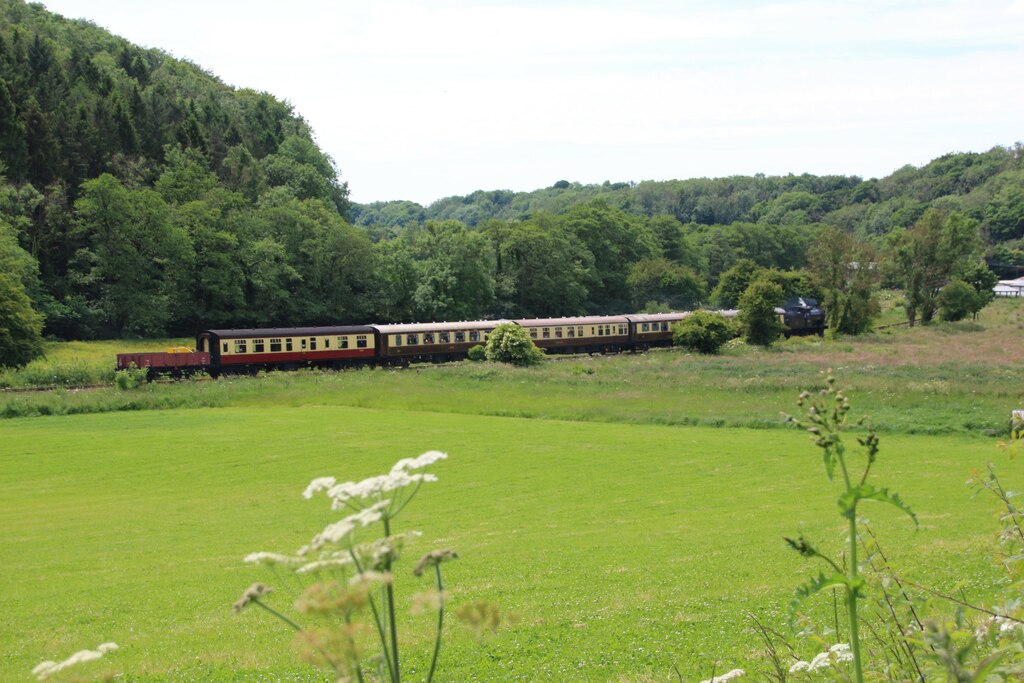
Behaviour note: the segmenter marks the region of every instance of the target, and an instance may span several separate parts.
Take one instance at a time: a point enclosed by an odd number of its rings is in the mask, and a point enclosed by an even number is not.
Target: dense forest
[[[752,271],[767,272],[791,292],[803,287],[828,296],[828,267],[837,263],[892,263],[894,267],[846,274],[844,288],[865,279],[903,286],[930,238],[950,253],[947,235],[970,235],[954,245],[960,263],[938,268],[923,286],[932,295],[953,276],[967,279],[982,257],[1001,276],[1024,272],[1024,150],[1020,144],[979,153],[950,153],[920,168],[907,166],[882,179],[835,176],[740,177],[584,185],[561,181],[535,192],[485,191],[443,199],[425,207],[407,201],[354,205],[332,159],[319,149],[310,128],[291,106],[266,93],[232,88],[197,66],[157,50],[140,48],[86,21],[72,21],[20,0],[0,0],[0,306],[8,318],[63,339],[191,333],[202,328],[604,313],[733,304]]]

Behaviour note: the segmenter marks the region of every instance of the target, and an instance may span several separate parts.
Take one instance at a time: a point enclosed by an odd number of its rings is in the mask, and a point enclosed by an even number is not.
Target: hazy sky
[[[830,173],[880,177],[907,163],[919,165],[949,151],[979,151],[1024,140],[1024,0],[699,1],[563,2],[280,0],[43,0],[48,9],[68,17],[88,19],[133,42],[191,60],[232,85],[267,91],[290,102],[311,125],[322,148],[334,158],[355,202],[409,198],[422,203],[479,189],[533,190],[563,179],[585,183],[743,174]]]

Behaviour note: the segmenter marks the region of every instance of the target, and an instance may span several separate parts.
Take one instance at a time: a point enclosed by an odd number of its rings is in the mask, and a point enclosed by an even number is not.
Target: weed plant
[[[423,483],[436,481],[435,475],[422,471],[448,455],[432,450],[416,458],[399,460],[388,473],[355,482],[338,483],[333,477],[314,478],[302,495],[308,499],[324,491],[333,510],[351,513],[329,524],[293,555],[264,552],[247,555],[246,562],[266,565],[278,571],[290,572],[301,581],[312,576],[318,580],[305,585],[293,608],[310,621],[305,626],[270,605],[271,589],[258,582],[248,588],[234,606],[237,612],[252,604],[267,612],[295,631],[295,646],[307,661],[330,669],[338,681],[386,681],[400,683],[403,669],[399,646],[397,610],[394,588],[397,566],[407,539],[420,535],[416,532],[394,533],[393,526],[400,513],[410,503]],[[433,680],[441,648],[446,597],[440,565],[459,556],[451,549],[440,549],[426,553],[411,572],[418,578],[428,571],[435,579],[434,590],[420,594],[418,601],[431,604],[437,613],[434,644],[426,681]],[[377,538],[367,537],[379,523],[382,534]]]

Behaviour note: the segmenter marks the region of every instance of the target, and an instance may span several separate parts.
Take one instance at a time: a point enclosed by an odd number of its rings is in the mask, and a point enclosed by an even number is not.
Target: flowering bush
[[[302,495],[309,500],[323,492],[334,510],[349,513],[317,532],[307,544],[291,555],[261,551],[247,556],[244,561],[288,572],[301,579],[313,578],[294,602],[294,609],[303,616],[292,620],[266,599],[274,590],[261,583],[253,583],[233,606],[237,612],[253,604],[281,620],[296,632],[296,646],[306,661],[331,669],[339,680],[400,682],[401,671],[394,591],[394,570],[407,540],[419,533],[393,534],[392,524],[424,484],[438,479],[424,470],[448,455],[432,450],[415,458],[400,459],[388,473],[355,482],[338,483],[333,476],[316,478],[306,488]],[[435,641],[427,682],[432,679],[439,656],[446,597],[442,580],[441,564],[459,557],[452,549],[439,549],[422,556],[412,573],[416,576],[429,572],[434,574],[435,588],[419,601],[431,603],[438,612]],[[296,619],[305,618],[309,623],[301,626]],[[379,525],[379,536],[371,530]]]
[[[495,328],[489,335],[486,346],[486,358],[491,361],[505,362],[521,366],[533,365],[543,361],[544,352],[536,346],[525,329],[513,323],[503,323]]]

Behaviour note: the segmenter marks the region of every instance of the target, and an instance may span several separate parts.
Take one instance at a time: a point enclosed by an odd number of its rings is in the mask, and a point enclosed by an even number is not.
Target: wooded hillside
[[[818,286],[804,270],[812,260],[808,250],[823,234],[840,247],[833,264],[881,255],[894,235],[922,223],[964,226],[978,237],[963,261],[973,266],[981,253],[1001,275],[1024,270],[1024,147],[996,147],[985,153],[952,153],[919,168],[907,166],[882,179],[835,176],[742,177],[586,185],[560,181],[536,192],[480,191],[423,206],[405,201],[352,206],[333,160],[318,148],[308,124],[287,104],[266,93],[229,87],[202,68],[154,49],[142,49],[86,21],[71,21],[20,0],[0,0],[0,299],[7,318],[25,329],[65,338],[190,334],[202,328],[564,315],[728,304],[753,263],[791,290]],[[951,276],[969,279],[962,268],[944,269],[926,289],[933,295]],[[854,241],[841,245],[833,228]]]

